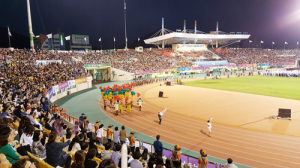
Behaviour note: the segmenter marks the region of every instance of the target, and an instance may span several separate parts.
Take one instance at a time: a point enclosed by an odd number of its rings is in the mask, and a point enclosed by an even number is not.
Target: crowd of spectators
[[[300,50],[275,50],[269,49],[249,48],[240,48],[236,49],[232,48],[227,48],[229,49],[215,49],[211,50],[214,52],[218,55],[223,59],[227,60],[230,63],[235,63],[236,65],[243,64],[249,64],[256,63],[254,64],[271,63],[286,63],[295,62],[298,56],[299,58],[300,54]]]

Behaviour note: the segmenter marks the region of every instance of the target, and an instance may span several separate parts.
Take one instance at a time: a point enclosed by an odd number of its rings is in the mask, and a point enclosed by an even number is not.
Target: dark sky
[[[295,46],[297,41],[300,41],[300,0],[127,0],[127,30],[129,43],[136,41],[138,37],[157,31],[161,28],[161,18],[165,17],[165,27],[174,31],[177,29],[183,29],[183,20],[187,20],[187,29],[193,29],[195,20],[197,20],[197,29],[205,32],[214,31],[216,26],[216,22],[219,21],[219,30],[226,32],[247,32],[251,34],[250,40],[262,40],[265,42],[264,47],[271,47],[271,42],[274,41],[277,47],[283,47],[284,41],[288,42],[290,47]],[[102,36],[103,48],[113,48],[113,37],[116,37],[116,47],[125,43],[124,34],[124,5],[122,0],[30,0],[31,6],[33,29],[35,34],[44,33],[54,33],[57,28],[66,35],[73,34],[85,34],[90,36],[90,43],[94,46],[99,45],[98,39]],[[11,31],[28,36],[28,26],[26,0],[0,0],[0,27],[10,26]],[[42,19],[45,27],[44,31],[38,9],[37,4],[38,4]]]

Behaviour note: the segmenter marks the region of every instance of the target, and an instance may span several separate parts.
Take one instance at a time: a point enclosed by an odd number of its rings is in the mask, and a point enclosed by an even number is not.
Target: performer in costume
[[[137,104],[139,107],[140,112],[142,107],[143,102],[141,98],[140,97],[137,101]]]
[[[158,112],[159,122],[160,126],[161,125],[162,117],[165,112],[166,112],[167,108],[161,112]]]
[[[119,103],[117,101],[114,105],[114,106],[116,113],[116,117],[118,115],[119,105]]]
[[[211,137],[210,134],[211,134],[211,130],[212,126],[210,121],[214,118],[212,117],[207,121],[208,123],[208,129],[209,133],[208,136]]]
[[[127,107],[126,108],[127,112],[131,113],[131,103],[130,102],[126,105]]]
[[[120,99],[118,103],[119,105],[119,113],[123,112],[122,111],[122,101]]]

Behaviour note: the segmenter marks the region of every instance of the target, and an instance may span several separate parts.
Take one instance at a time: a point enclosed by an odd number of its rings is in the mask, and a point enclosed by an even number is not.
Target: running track
[[[133,98],[134,106],[131,113],[127,113],[124,104],[122,114],[115,116],[113,107],[108,106],[106,111],[102,110],[110,117],[124,125],[149,136],[154,137],[159,133],[161,136],[161,140],[172,144],[178,144],[182,147],[194,151],[199,152],[200,149],[204,149],[211,156],[226,160],[227,158],[231,157],[234,162],[249,166],[262,168],[273,167],[300,167],[300,138],[296,137],[271,133],[240,128],[216,123],[212,123],[212,130],[211,137],[207,137],[207,122],[202,120],[173,112],[169,110],[162,116],[162,125],[158,125],[158,111],[162,111],[164,109],[151,103],[143,97],[146,91],[154,87],[159,85],[159,83],[150,84],[133,88],[136,93],[140,93],[144,102],[142,107],[142,111],[138,111],[138,107],[136,105],[137,97]],[[101,110],[103,106],[103,98],[99,102]]]

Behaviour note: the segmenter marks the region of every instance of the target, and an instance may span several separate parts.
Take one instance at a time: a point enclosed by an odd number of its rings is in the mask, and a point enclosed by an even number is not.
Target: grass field
[[[263,76],[244,76],[246,77],[223,78],[215,80],[198,80],[196,81],[184,82],[184,85],[198,87],[215,89],[232,91],[239,92],[254,94],[270,96],[291,99],[300,100],[300,78],[275,77]]]

